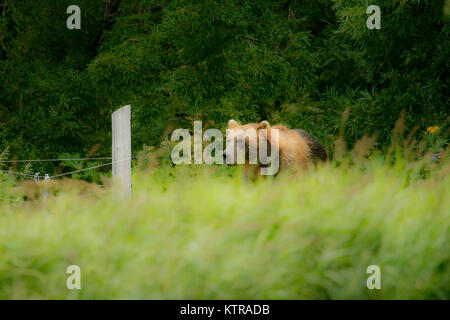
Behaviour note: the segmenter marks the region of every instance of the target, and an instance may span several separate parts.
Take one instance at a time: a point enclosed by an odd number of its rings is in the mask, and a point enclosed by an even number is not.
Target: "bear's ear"
[[[231,128],[239,126],[238,122],[232,119],[228,121],[228,127]]]
[[[265,121],[261,121],[258,125],[258,128],[261,129],[265,129],[270,128],[270,125],[268,121],[264,120]]]

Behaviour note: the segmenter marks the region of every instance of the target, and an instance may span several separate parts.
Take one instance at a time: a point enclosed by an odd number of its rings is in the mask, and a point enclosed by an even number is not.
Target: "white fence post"
[[[124,194],[127,196],[131,196],[131,189],[132,185],[131,174],[131,106],[127,105],[113,112],[112,117],[112,173],[113,177],[117,177],[124,189]]]

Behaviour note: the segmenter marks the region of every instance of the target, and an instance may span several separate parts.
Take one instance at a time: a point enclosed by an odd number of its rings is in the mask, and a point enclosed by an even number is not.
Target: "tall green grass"
[[[421,179],[423,168],[422,163],[397,161],[391,166],[379,160],[373,160],[361,165],[350,167],[331,164],[293,177],[288,176],[246,183],[238,173],[220,168],[163,168],[135,171],[133,175],[133,199],[121,199],[116,189],[81,191],[85,186],[73,182],[66,184],[56,196],[50,195],[45,206],[39,201],[0,201],[0,298],[89,299],[416,299],[450,299],[450,184],[448,163],[431,169],[425,180]],[[67,290],[65,269],[72,263],[81,267],[81,290]],[[381,270],[381,290],[369,290],[366,285],[368,265],[378,265]],[[11,196],[17,196],[23,189],[8,188]]]

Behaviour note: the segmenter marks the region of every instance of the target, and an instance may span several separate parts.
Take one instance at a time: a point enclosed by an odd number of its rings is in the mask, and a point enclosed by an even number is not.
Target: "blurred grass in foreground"
[[[361,165],[337,167],[332,164],[298,176],[264,180],[254,183],[242,181],[239,173],[224,167],[192,168],[183,167],[136,170],[133,177],[133,199],[123,201],[114,191],[95,188],[89,193],[79,191],[85,187],[76,182],[66,182],[62,192],[48,198],[46,207],[39,201],[0,201],[0,298],[93,299],[342,299],[450,299],[450,200],[449,161],[433,168],[425,180],[419,178],[424,166],[419,162],[404,162],[398,159],[392,166],[375,159]],[[66,267],[72,264],[81,266],[81,290],[66,289]],[[381,268],[381,290],[368,290],[366,268],[373,263]]]

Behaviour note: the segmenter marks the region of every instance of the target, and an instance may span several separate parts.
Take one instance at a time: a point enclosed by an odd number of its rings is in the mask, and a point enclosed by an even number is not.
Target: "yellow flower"
[[[182,65],[181,68],[183,69],[185,69],[189,66],[185,65]]]
[[[184,50],[185,49],[180,49],[176,52],[179,54],[181,54]]]
[[[437,126],[431,126],[433,127],[428,127],[426,131],[427,132],[431,134],[433,134],[437,132],[440,128]]]

